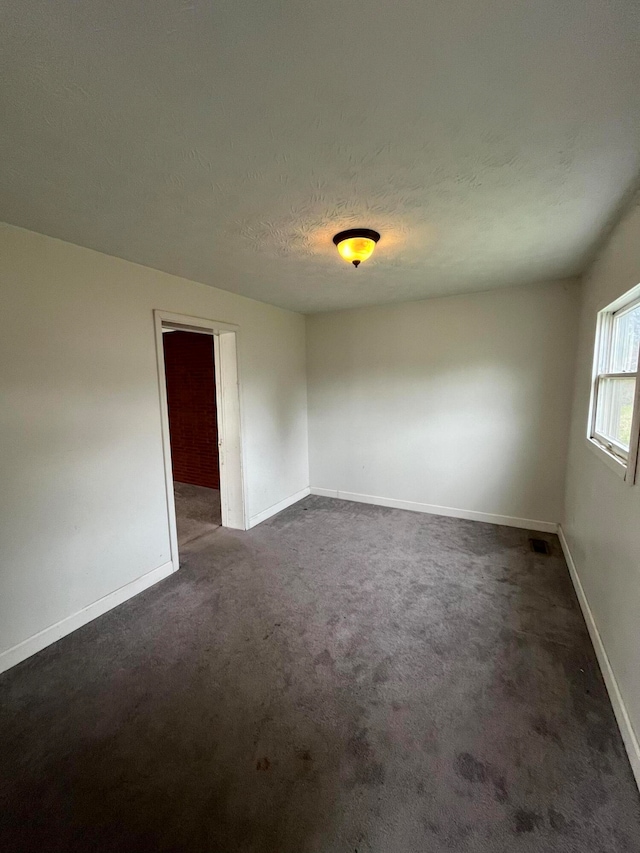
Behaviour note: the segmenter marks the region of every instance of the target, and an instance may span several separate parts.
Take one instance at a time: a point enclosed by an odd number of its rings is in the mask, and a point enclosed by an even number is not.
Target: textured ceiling
[[[579,273],[640,169],[640,2],[634,0],[186,0],[4,0],[0,4],[0,219],[121,257],[296,310],[312,311],[478,290]],[[330,237],[349,225],[376,228],[383,235],[373,258],[356,271],[339,258]]]

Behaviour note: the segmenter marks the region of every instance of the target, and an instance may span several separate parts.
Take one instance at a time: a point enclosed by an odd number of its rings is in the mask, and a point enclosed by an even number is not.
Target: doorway
[[[218,437],[213,336],[163,326],[163,344],[174,496],[179,548],[214,532],[221,524]]]
[[[155,320],[169,532],[174,570],[179,566],[179,550],[216,531],[221,526],[245,529],[245,518],[239,388],[237,358],[237,327],[213,321],[156,311]]]

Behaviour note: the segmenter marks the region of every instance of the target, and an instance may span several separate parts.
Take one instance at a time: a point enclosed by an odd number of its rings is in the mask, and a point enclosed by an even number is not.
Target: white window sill
[[[622,479],[624,479],[628,465],[606,449],[597,440],[590,438],[586,439],[587,444],[598,457],[616,474]]]

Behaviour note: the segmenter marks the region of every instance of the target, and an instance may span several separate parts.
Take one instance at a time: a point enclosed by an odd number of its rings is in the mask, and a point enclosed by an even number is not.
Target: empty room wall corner
[[[347,499],[549,531],[554,530],[562,515],[578,320],[579,285],[575,278],[529,286],[307,316],[310,481],[312,490]]]
[[[640,731],[640,670],[638,666],[640,631],[640,484],[628,485],[592,450],[587,438],[596,332],[597,313],[640,284],[640,193],[635,194],[582,279],[579,333],[567,471],[564,517],[561,521],[561,538],[574,585],[587,623],[636,779],[640,785],[640,755],[638,749],[638,735]]]
[[[168,562],[163,565],[101,598],[89,605],[49,626],[0,654],[0,674],[18,664],[65,636],[90,622],[171,575],[175,570],[173,562]]]
[[[171,553],[165,477],[154,310],[230,323],[241,329],[240,363],[242,391],[243,441],[247,466],[248,517],[254,517],[309,486],[308,467],[304,319],[302,315],[7,224],[0,224],[0,279],[6,312],[14,319],[0,340],[0,390],[6,402],[2,429],[4,490],[0,497],[0,559],[4,569],[0,583],[0,650],[8,667],[171,573]]]
[[[636,783],[640,791],[640,745],[626,704],[623,697],[593,613],[579,576],[563,527],[558,525],[558,534],[567,565],[597,658],[618,725],[629,759]]]

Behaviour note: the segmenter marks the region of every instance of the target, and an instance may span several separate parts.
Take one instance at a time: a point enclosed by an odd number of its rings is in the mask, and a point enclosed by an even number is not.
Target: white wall
[[[0,654],[170,561],[153,314],[155,308],[239,325],[238,342],[248,514],[251,518],[309,485],[305,369],[305,322],[303,316],[20,229],[0,224],[0,295],[4,320],[0,337],[1,437],[0,544]]]
[[[601,460],[586,439],[592,363],[597,312],[640,282],[640,205],[637,198],[632,208],[615,230],[608,244],[584,280],[576,380],[567,480],[566,511],[563,527],[578,575],[636,736],[640,733],[640,485],[628,486]],[[631,756],[640,784],[640,754]]]
[[[555,523],[561,519],[577,328],[578,284],[573,280],[543,285],[311,316],[307,320],[307,354],[309,399],[310,472],[312,489],[368,496],[462,510],[465,516],[482,518],[484,514]]]

